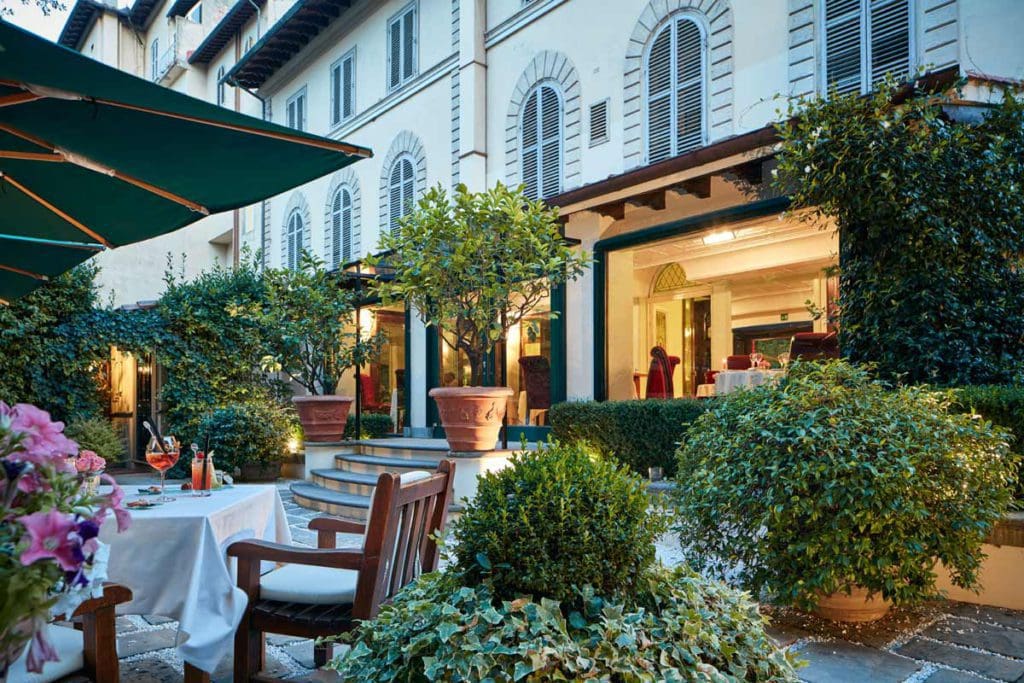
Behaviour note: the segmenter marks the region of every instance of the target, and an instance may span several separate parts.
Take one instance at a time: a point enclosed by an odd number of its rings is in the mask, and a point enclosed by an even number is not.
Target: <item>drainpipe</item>
[[[261,10],[254,0],[248,0],[249,4],[253,7],[256,13],[257,19],[256,29],[257,33],[256,36],[257,42],[261,36]]]

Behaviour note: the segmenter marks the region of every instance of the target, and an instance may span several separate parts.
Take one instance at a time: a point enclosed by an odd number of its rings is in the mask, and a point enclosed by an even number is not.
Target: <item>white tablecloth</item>
[[[126,532],[118,534],[111,515],[101,529],[100,539],[111,546],[108,574],[110,580],[128,586],[133,592],[134,600],[118,607],[118,613],[156,615],[172,618],[180,622],[177,643],[179,652],[185,661],[202,670],[212,672],[223,656],[230,652],[235,630],[246,608],[247,598],[235,585],[234,572],[226,563],[226,549],[234,541],[253,538],[290,543],[291,537],[282,501],[274,485],[237,485],[229,489],[215,490],[210,497],[192,497],[190,493],[177,491],[178,500],[146,510],[132,510],[132,525]],[[127,500],[137,499],[138,486],[126,487]]]
[[[722,370],[715,376],[715,395],[724,395],[741,388],[757,386],[769,380],[777,378],[784,373],[780,370]]]

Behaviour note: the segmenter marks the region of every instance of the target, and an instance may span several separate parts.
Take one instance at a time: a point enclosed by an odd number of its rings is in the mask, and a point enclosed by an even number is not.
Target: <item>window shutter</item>
[[[159,51],[159,39],[154,39],[151,45],[151,76],[153,80],[156,80],[158,73]]]
[[[354,113],[355,99],[354,65],[354,58],[351,54],[343,60],[341,67],[341,79],[342,95],[341,118],[346,119],[350,118]]]
[[[402,196],[401,215],[404,216],[408,214],[412,208],[414,189],[413,166],[411,160],[407,158],[402,160],[401,164],[403,176],[402,177]]]
[[[301,131],[305,131],[305,96],[303,95],[297,98],[295,103],[296,105],[296,128]]]
[[[392,168],[389,181],[389,228],[393,234],[398,231],[398,221],[402,214],[401,164],[402,160],[399,160]]]
[[[397,88],[401,83],[401,48],[402,44],[401,25],[401,17],[392,21],[389,25],[389,89]]]
[[[871,42],[870,48],[871,80],[872,84],[877,83],[889,73],[903,80],[910,75],[910,35],[909,0],[872,0],[869,19]]]
[[[662,29],[656,37],[649,51],[646,77],[647,85],[647,134],[648,162],[652,163],[670,157],[672,153],[672,29],[670,24]]]
[[[676,25],[676,53],[677,63],[675,71],[677,79],[676,132],[676,148],[673,153],[678,154],[700,147],[703,141],[703,40],[700,30],[694,22],[689,20],[679,20]]]
[[[825,10],[826,79],[828,88],[834,87],[839,93],[856,92],[862,88],[861,15],[861,0],[826,0]]]
[[[561,189],[561,106],[559,98],[554,88],[545,86],[538,89],[538,95],[541,115],[540,130],[542,144],[540,169],[541,197],[550,197],[559,193]]]
[[[415,67],[414,59],[415,55],[415,9],[412,8],[404,14],[402,18],[403,29],[402,34],[402,50],[403,54],[402,69],[402,81],[410,78],[414,75]]]
[[[334,65],[331,69],[330,79],[331,97],[331,124],[338,124],[342,119],[343,104],[342,103],[342,67],[339,65]]]
[[[331,225],[332,247],[330,258],[332,264],[337,265],[342,263],[342,192],[344,191],[339,189],[333,197],[331,215]]]
[[[589,111],[589,145],[594,146],[608,141],[609,114],[608,113],[608,100],[603,100],[591,105]]]
[[[527,197],[534,199],[539,197],[538,169],[539,165],[538,116],[538,99],[535,92],[531,92],[525,105],[522,117],[522,141],[521,148],[522,181],[525,186],[524,190]]]
[[[340,217],[341,241],[341,259],[340,263],[347,263],[353,259],[352,248],[352,208],[351,193],[346,189],[342,189],[339,194],[341,203]]]

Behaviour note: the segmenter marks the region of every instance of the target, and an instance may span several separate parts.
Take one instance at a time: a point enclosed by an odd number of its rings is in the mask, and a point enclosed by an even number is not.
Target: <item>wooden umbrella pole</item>
[[[3,270],[42,281],[48,281],[50,277],[44,275],[25,270],[12,266],[0,264],[0,270]]]

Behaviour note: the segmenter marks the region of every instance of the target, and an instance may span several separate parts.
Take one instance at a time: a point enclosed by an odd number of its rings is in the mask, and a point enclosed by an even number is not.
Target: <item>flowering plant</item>
[[[106,465],[106,460],[93,451],[84,449],[79,452],[78,456],[75,460],[75,466],[78,473],[86,475],[94,475],[98,474],[104,470]]]
[[[102,595],[108,548],[98,540],[100,527],[109,513],[114,515],[119,533],[128,527],[130,516],[121,506],[124,494],[111,477],[104,475],[104,480],[113,485],[112,493],[98,496],[81,486],[74,457],[80,448],[63,434],[63,423],[51,421],[49,413],[29,404],[8,405],[0,401],[0,517],[0,678],[29,641],[27,669],[38,673],[47,661],[55,661],[58,655],[45,637],[44,626],[52,615],[71,614],[86,599]],[[86,456],[87,472],[96,472],[98,456]]]

